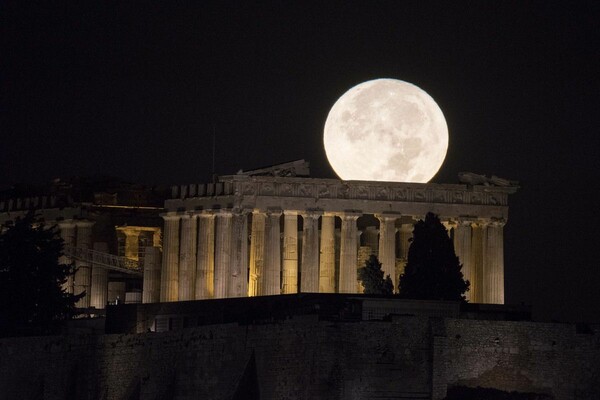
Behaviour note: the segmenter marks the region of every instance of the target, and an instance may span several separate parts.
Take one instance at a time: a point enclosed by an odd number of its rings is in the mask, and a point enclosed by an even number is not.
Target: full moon
[[[436,174],[444,161],[448,146],[448,129],[443,113],[435,101],[425,91],[410,83],[393,79],[377,79],[362,83],[350,89],[340,97],[329,112],[324,129],[324,145],[327,157],[332,167],[342,180],[360,180],[426,183]]]

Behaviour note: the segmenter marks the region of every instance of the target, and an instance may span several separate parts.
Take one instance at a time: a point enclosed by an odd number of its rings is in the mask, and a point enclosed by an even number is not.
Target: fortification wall
[[[133,335],[121,335],[10,339],[0,341],[0,391],[5,399],[41,398],[46,399],[171,399],[231,399],[254,351],[258,385],[262,399],[356,399],[383,395],[387,396],[410,392],[427,395],[430,387],[430,349],[427,318],[408,318],[401,323],[372,322],[342,323],[318,322],[315,318],[304,317],[277,324],[242,326],[234,324],[208,326],[171,332]]]
[[[448,319],[445,322],[445,336],[437,338],[436,342],[434,370],[440,375],[447,386],[490,387],[507,391],[546,393],[557,399],[600,399],[600,334],[598,330],[581,334],[577,334],[575,325],[569,324],[449,319]]]
[[[252,385],[259,386],[261,399],[349,399],[413,397],[443,399],[447,387],[454,385],[492,387],[509,391],[548,393],[557,399],[597,399],[600,365],[599,333],[580,335],[572,325],[411,317],[395,317],[392,322],[327,322],[308,316],[271,324],[241,326],[236,324],[214,325],[163,333],[6,339],[0,340],[0,399],[13,399],[231,399],[236,391],[250,390]]]

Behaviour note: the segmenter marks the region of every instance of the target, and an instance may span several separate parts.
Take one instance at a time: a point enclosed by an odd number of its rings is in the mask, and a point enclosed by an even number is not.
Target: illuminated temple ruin
[[[437,214],[446,226],[471,288],[467,295],[469,302],[504,304],[504,269],[503,228],[508,216],[508,195],[518,190],[515,182],[463,173],[460,184],[429,184],[350,181],[309,178],[308,163],[301,161],[216,178],[213,183],[182,185],[159,191],[132,185],[96,190],[86,198],[74,199],[71,195],[82,191],[72,186],[69,191],[53,188],[53,195],[0,199],[0,222],[9,221],[33,209],[50,224],[56,224],[65,243],[64,263],[74,262],[78,269],[76,275],[64,287],[71,293],[87,292],[77,305],[81,308],[103,309],[107,303],[147,303],[300,293],[361,293],[362,288],[357,280],[357,270],[371,254],[377,255],[386,275],[390,275],[396,287],[407,260],[408,249],[414,223],[430,212]]]
[[[465,276],[471,283],[471,291],[466,294],[471,302],[504,304],[504,267],[503,228],[508,216],[508,195],[517,191],[515,186],[501,179],[499,187],[484,181],[479,184],[427,184],[347,181],[301,177],[297,170],[306,171],[307,167],[302,161],[274,168],[220,177],[216,183],[177,186],[172,188],[172,198],[165,201],[163,251],[160,295],[149,301],[156,302],[285,294],[304,292],[337,293],[358,293],[362,290],[357,280],[357,270],[372,253],[378,256],[385,274],[392,276],[395,288],[406,262],[413,223],[430,211],[440,216],[452,238]],[[159,282],[152,282],[154,293],[158,293]]]

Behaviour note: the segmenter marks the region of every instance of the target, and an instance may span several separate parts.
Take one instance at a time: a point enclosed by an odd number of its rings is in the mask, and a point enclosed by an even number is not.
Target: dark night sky
[[[547,319],[600,321],[600,220],[598,216],[600,127],[599,33],[600,7],[598,2],[375,2],[281,2],[259,7],[246,2],[195,2],[187,6],[117,2],[79,2],[38,5],[2,1],[1,5],[0,184],[45,182],[53,178],[99,174],[117,176],[136,182],[168,184],[202,182],[210,178],[213,125],[217,136],[216,172],[227,173],[302,158],[311,162],[313,177],[334,177],[322,147],[322,128],[331,105],[349,88],[365,80],[386,76],[412,82],[427,91],[443,109],[450,129],[449,153],[434,182],[455,184],[458,171],[472,171],[521,181],[521,190],[510,198],[511,210],[505,233],[507,302],[533,304],[536,317]],[[366,149],[364,157],[378,157]]]

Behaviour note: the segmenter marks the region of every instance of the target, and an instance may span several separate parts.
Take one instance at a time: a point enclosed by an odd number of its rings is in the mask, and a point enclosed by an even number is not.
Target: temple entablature
[[[264,209],[275,208],[301,210],[317,210],[341,212],[348,210],[360,210],[364,213],[373,214],[395,213],[422,216],[429,212],[434,212],[442,217],[457,218],[462,215],[474,215],[480,218],[507,219],[508,195],[516,191],[517,187],[475,186],[456,184],[426,184],[379,182],[345,181],[330,179],[267,177],[239,176],[227,176],[228,180],[209,184],[173,186],[172,191],[172,198],[165,202],[165,208],[169,211],[183,211],[222,208],[236,208]]]

